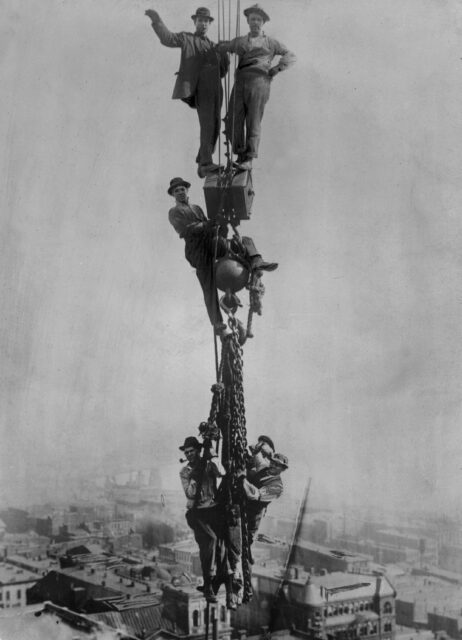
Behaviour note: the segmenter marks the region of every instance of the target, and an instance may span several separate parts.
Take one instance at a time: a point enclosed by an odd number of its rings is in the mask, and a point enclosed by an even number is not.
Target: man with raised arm
[[[262,31],[264,23],[269,21],[269,16],[259,5],[256,4],[244,10],[250,30],[249,34],[229,41],[219,43],[218,48],[219,52],[231,52],[240,57],[235,77],[235,83],[230,97],[226,119],[226,132],[232,143],[233,151],[237,156],[240,169],[251,169],[253,159],[257,157],[261,134],[261,122],[263,117],[265,106],[269,99],[272,79],[280,72],[292,65],[296,56],[283,44]],[[271,64],[276,55],[281,57],[276,65]]]
[[[181,58],[172,98],[182,100],[197,111],[200,127],[200,145],[196,160],[198,167],[198,175],[202,178],[218,170],[219,166],[213,163],[212,159],[220,129],[221,108],[223,96],[221,80],[228,70],[229,60],[227,53],[220,54],[216,49],[215,45],[206,35],[210,24],[214,19],[207,8],[200,6],[192,17],[195,29],[194,33],[184,31],[176,33],[171,32],[162,21],[157,11],[149,9],[144,13],[151,19],[152,26],[161,43],[168,47],[181,49]]]

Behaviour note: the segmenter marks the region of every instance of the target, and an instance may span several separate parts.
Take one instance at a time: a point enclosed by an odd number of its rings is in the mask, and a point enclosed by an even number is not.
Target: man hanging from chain
[[[221,549],[220,542],[223,538],[222,530],[224,518],[222,510],[217,501],[217,481],[225,475],[225,471],[220,462],[214,447],[209,443],[201,457],[201,450],[203,446],[194,436],[186,437],[183,445],[178,448],[184,452],[187,462],[180,472],[180,477],[183,489],[187,499],[186,521],[194,533],[195,539],[198,545],[204,584],[203,590],[205,599],[210,602],[218,601],[211,585],[217,573],[217,565],[221,566],[224,560],[219,557]]]
[[[246,508],[249,538],[250,545],[252,545],[263,517],[270,503],[280,497],[283,492],[283,484],[280,474],[288,468],[288,460],[286,456],[275,452],[273,441],[267,436],[263,435],[258,438],[257,444],[250,448],[252,454],[248,462],[246,476],[243,480],[243,488],[247,498],[247,504]]]
[[[181,49],[181,60],[172,98],[182,100],[197,111],[200,127],[200,146],[196,159],[198,166],[198,175],[202,178],[218,170],[219,166],[213,163],[212,159],[220,129],[220,119],[223,94],[221,80],[227,72],[229,64],[229,56],[225,53],[220,54],[216,49],[214,44],[206,35],[210,24],[214,19],[207,8],[199,7],[191,17],[195,27],[194,33],[184,32],[172,33],[164,24],[157,11],[149,9],[144,13],[151,19],[152,27],[164,46]]]
[[[217,222],[208,219],[201,208],[197,205],[189,203],[188,193],[191,185],[180,177],[171,179],[167,193],[175,198],[175,206],[170,209],[168,216],[170,222],[181,238],[185,239],[185,256],[187,260],[196,270],[196,274],[202,287],[205,303],[209,317],[211,323],[222,338],[229,334],[229,330],[223,321],[214,280],[214,267],[215,259],[226,255],[228,248],[226,239],[227,225],[218,226],[217,234]],[[231,247],[240,255],[251,271],[273,271],[278,267],[277,263],[269,263],[264,261],[251,238],[244,236],[238,239],[234,238],[231,242]]]

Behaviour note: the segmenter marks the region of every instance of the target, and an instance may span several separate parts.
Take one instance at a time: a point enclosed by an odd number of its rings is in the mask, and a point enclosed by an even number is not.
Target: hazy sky
[[[462,192],[462,6],[454,0],[264,0],[272,20],[264,27],[297,54],[296,66],[275,78],[264,119],[260,156],[253,171],[256,194],[252,220],[242,225],[241,232],[252,236],[266,258],[281,263],[277,272],[265,275],[264,315],[254,321],[255,338],[245,345],[245,386],[249,438],[267,432],[291,461],[286,484],[296,486],[312,475],[315,495],[401,504],[452,507],[459,505],[462,444],[460,422],[462,394],[462,229],[460,204]],[[161,453],[167,482],[176,482],[179,444],[208,416],[214,372],[212,335],[195,275],[184,259],[183,245],[166,219],[172,200],[165,191],[172,176],[182,176],[192,182],[191,201],[203,205],[202,184],[194,172],[198,138],[197,115],[182,102],[170,100],[180,52],[160,45],[143,10],[156,7],[171,30],[190,30],[198,0],[40,0],[2,0],[1,51],[1,282],[0,335],[1,375],[1,484],[4,503],[35,498],[55,476],[62,486],[81,472],[150,465]],[[218,2],[207,4],[216,16]],[[217,39],[216,21],[209,35]]]

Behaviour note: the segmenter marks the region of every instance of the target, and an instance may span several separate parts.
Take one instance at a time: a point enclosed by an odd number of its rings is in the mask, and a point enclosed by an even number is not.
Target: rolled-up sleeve
[[[286,69],[290,67],[295,63],[296,59],[295,54],[288,49],[285,45],[277,40],[271,38],[271,44],[275,55],[281,56],[277,66],[281,71]]]
[[[259,488],[260,494],[260,500],[267,502],[269,502],[279,498],[283,492],[283,484],[281,478],[275,477],[271,482]]]
[[[190,467],[184,467],[180,472],[180,478],[184,492],[186,496],[189,500],[193,500],[195,497],[197,489],[197,485],[196,480],[192,477],[193,471]]]

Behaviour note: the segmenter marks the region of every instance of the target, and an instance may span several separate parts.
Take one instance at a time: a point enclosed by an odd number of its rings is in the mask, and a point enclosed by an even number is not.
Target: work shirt
[[[275,473],[266,468],[256,472],[253,470],[248,470],[248,480],[245,480],[244,487],[247,497],[251,500],[258,500],[262,502],[268,503],[280,497],[283,492],[283,485],[280,473]]]
[[[190,509],[195,506],[198,509],[212,507],[216,505],[217,479],[220,475],[216,466],[212,460],[208,460],[203,468],[201,463],[193,467],[189,464],[182,468],[179,474],[183,489],[187,499],[186,508]],[[200,497],[196,500],[197,489],[200,484]]]
[[[278,70],[281,71],[289,67],[295,62],[296,58],[294,54],[283,44],[277,40],[262,33],[260,36],[253,37],[249,34],[245,36],[238,37],[228,42],[223,42],[218,45],[220,51],[227,51],[239,55],[238,73],[242,71],[268,75],[274,57],[277,55],[281,56],[277,66]]]

